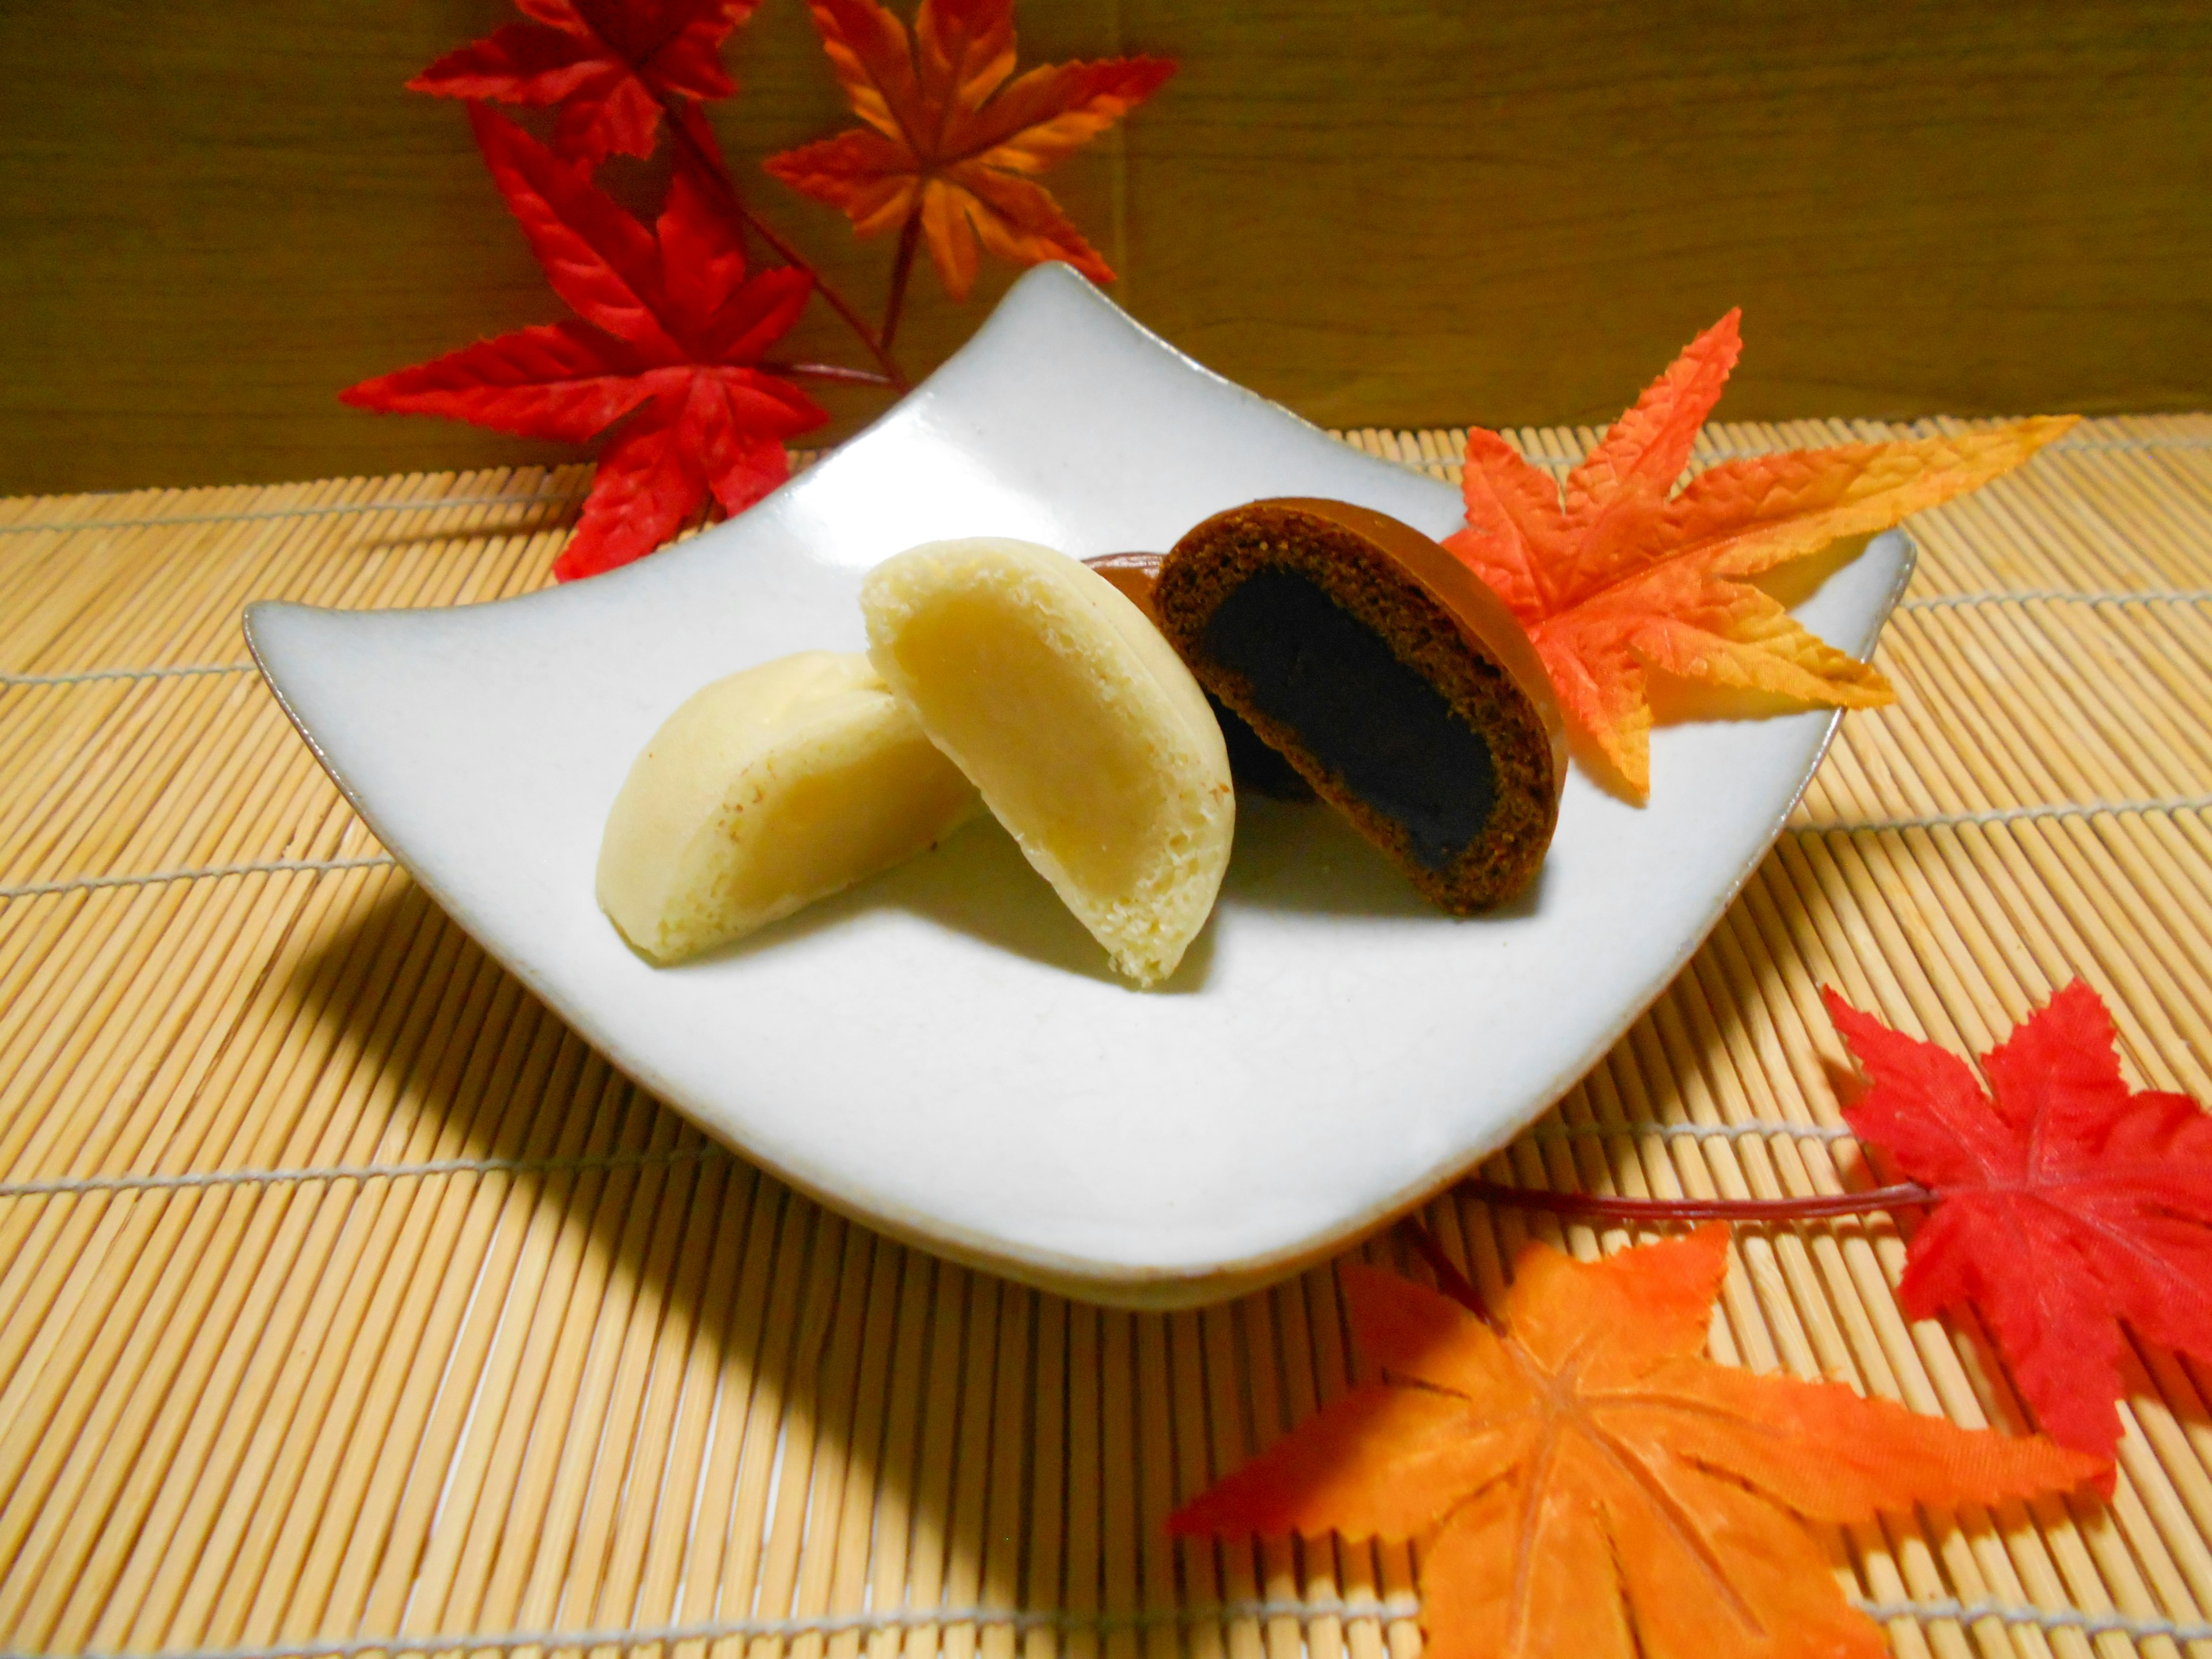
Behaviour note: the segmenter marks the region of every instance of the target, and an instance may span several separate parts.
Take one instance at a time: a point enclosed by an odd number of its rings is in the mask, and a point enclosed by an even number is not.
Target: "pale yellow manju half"
[[[1149,986],[1171,975],[1209,915],[1227,864],[1234,829],[1234,796],[1222,734],[1198,684],[1139,608],[1094,571],[1048,548],[1015,540],[979,538],[926,544],[884,562],[866,577],[860,594],[873,663],[938,745],[960,766],[1028,858],[1127,977]]]
[[[677,962],[732,941],[929,848],[971,817],[978,804],[973,787],[932,743],[863,655],[815,651],[794,654],[718,680],[693,695],[669,717],[636,759],[610,812],[597,868],[599,905],[634,949],[659,964]]]

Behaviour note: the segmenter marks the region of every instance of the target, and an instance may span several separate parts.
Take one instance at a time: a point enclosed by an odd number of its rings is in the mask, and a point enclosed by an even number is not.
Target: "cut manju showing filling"
[[[873,664],[934,742],[965,774],[1030,861],[1126,975],[1147,987],[1172,975],[1210,914],[1231,852],[1235,799],[1221,732],[1194,677],[1139,608],[1097,574],[1051,549],[1013,539],[975,538],[924,544],[877,567],[861,589]]]

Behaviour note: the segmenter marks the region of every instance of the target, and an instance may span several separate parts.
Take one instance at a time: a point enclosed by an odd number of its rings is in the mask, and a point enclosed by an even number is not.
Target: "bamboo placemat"
[[[1148,1317],[1073,1305],[891,1245],[757,1174],[615,1074],[431,906],[352,817],[244,661],[237,616],[257,596],[365,607],[474,602],[541,586],[587,481],[573,469],[0,501],[0,1647],[15,1652],[323,1653],[657,1649],[691,1659],[1407,1659],[1419,1648],[1407,1553],[1311,1543],[1247,1550],[1164,1541],[1167,1508],[1345,1385],[1352,1361],[1326,1269],[1218,1310]],[[1918,519],[1923,563],[1881,650],[1900,703],[1851,717],[1788,830],[1691,967],[1592,1074],[1487,1171],[1498,1178],[1661,1194],[1812,1192],[1856,1176],[1831,1078],[1844,1058],[1814,997],[1824,981],[1903,1029],[1977,1052],[2075,974],[2106,996],[2140,1083],[2212,1096],[2212,416],[2094,422],[1979,495]],[[2161,1350],[2136,1348],[2116,1498],[1891,1517],[1835,1539],[1836,1567],[1907,1655],[2212,1654],[2212,1378]],[[1967,1423],[2024,1421],[2002,1366],[1973,1331],[1904,1322],[1893,1297],[1903,1245],[1886,1222],[1743,1230],[1711,1346],[1726,1360],[1838,1378]],[[1446,1198],[1426,1220],[1486,1287],[1528,1232],[1589,1252],[1624,1241]],[[1711,455],[1884,434],[1869,424],[1715,428]],[[1359,432],[1358,446],[1450,477],[1462,434]],[[1595,434],[1528,430],[1528,453],[1565,462]]]

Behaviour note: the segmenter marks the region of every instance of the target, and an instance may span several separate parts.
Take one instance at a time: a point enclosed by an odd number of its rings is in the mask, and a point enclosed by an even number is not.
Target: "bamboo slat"
[[[891,1244],[730,1157],[608,1067],[429,904],[343,805],[244,662],[237,613],[262,596],[358,607],[473,603],[542,586],[588,481],[576,468],[0,501],[0,1650],[9,1654],[630,1653],[739,1659],[1412,1659],[1413,1554],[1328,1540],[1170,1546],[1159,1525],[1169,1507],[1349,1385],[1356,1365],[1325,1267],[1220,1309],[1154,1317],[1071,1304]],[[1641,1195],[1832,1193],[1863,1176],[1835,1097],[1843,1054],[1818,1000],[1828,983],[1903,1030],[1978,1051],[2076,975],[2106,995],[2142,1084],[2212,1093],[2212,415],[2094,421],[1990,489],[1917,520],[1923,560],[1880,650],[1899,702],[1851,716],[1779,842],[1687,969],[1592,1073],[1484,1171],[1496,1180]],[[1832,1538],[1835,1570],[1909,1656],[2212,1655],[2212,1381],[2195,1362],[2135,1344],[2115,1497],[1896,1516]],[[1837,1380],[1964,1422],[2022,1431],[2031,1420],[1984,1331],[1901,1316],[1902,1237],[1883,1217],[1740,1233],[1711,1346],[1726,1361]],[[1632,1237],[1444,1195],[1425,1212],[1444,1248],[1493,1293],[1527,1237],[1595,1254]],[[1891,434],[1877,422],[1803,422],[1710,428],[1699,459]],[[1463,430],[1347,434],[1368,451],[1455,482]],[[1562,472],[1598,434],[1535,428],[1510,434],[1529,458]]]

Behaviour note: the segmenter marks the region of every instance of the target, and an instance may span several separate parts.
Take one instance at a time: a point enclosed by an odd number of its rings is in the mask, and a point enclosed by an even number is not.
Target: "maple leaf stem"
[[[788,378],[806,378],[844,383],[890,387],[893,384],[888,376],[875,371],[853,368],[839,365],[809,362],[785,362],[763,361],[756,366],[763,372]]]
[[[892,270],[884,319],[878,337],[885,351],[889,351],[899,322],[913,264],[920,242],[921,222],[919,209],[907,219],[902,228]]]
[[[667,114],[669,129],[686,157],[739,222],[757,234],[790,266],[809,277],[814,289],[851,329],[880,367],[885,383],[902,394],[911,390],[911,383],[890,355],[888,342],[872,331],[853,307],[798,251],[748,207],[715,156],[687,129],[685,107],[675,95],[657,88],[654,94]]]
[[[1460,1271],[1430,1231],[1416,1218],[1409,1216],[1401,1219],[1399,1229],[1429,1266],[1443,1292],[1495,1329],[1499,1328],[1477,1286]]]
[[[1540,1211],[1578,1219],[1626,1222],[1711,1219],[1755,1223],[1780,1222],[1868,1213],[1938,1203],[1942,1194],[1916,1182],[1904,1182],[1858,1192],[1778,1199],[1644,1199],[1527,1188],[1478,1180],[1459,1182],[1458,1190],[1480,1201],[1501,1206]]]

